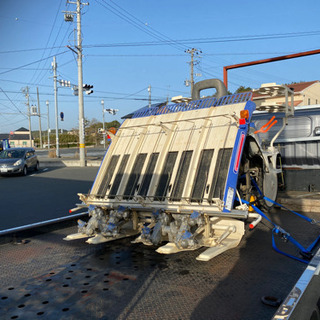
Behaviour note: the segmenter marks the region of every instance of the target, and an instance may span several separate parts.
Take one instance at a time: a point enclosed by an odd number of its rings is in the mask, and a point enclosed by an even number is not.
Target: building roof
[[[314,84],[315,83],[319,82],[318,80],[314,80],[316,81],[303,82],[292,84],[287,84],[288,87],[293,89],[295,93],[296,92],[300,92],[304,90],[308,87]]]
[[[29,132],[29,130],[23,127],[20,128],[14,131],[17,132]]]
[[[5,133],[6,134],[0,134],[0,140],[7,139],[9,138],[9,134]]]
[[[319,83],[320,81],[318,80],[314,80],[316,81],[303,82],[291,84],[285,84],[286,86],[294,91],[294,93],[300,93],[306,89],[307,88],[311,86],[316,83]],[[253,98],[258,98],[262,97],[264,98],[269,97],[268,95],[258,94],[260,93],[254,92],[253,93]]]
[[[9,141],[16,140],[29,140],[29,130],[23,127],[21,127],[13,132],[13,134],[5,133],[0,134],[0,140],[7,139],[11,140]],[[33,141],[33,136],[32,139]]]
[[[12,134],[14,135],[10,135],[9,138],[10,141],[15,140],[29,140],[29,134]]]

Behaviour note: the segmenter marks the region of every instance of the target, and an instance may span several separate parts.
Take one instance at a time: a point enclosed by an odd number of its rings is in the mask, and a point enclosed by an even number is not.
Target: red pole
[[[227,70],[226,68],[228,67],[224,67],[223,70],[223,75],[224,83],[227,89],[228,89],[228,75]]]
[[[254,65],[261,64],[278,61],[283,60],[291,59],[301,57],[313,55],[318,54],[320,53],[320,48],[316,50],[308,51],[304,52],[287,55],[270,58],[253,61],[248,62],[239,64],[230,65],[223,68],[224,84],[228,87],[227,71],[231,69],[233,69],[250,66]]]

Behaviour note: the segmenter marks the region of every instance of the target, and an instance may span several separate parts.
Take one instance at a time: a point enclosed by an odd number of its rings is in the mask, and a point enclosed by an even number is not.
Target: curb
[[[320,200],[310,199],[296,199],[284,198],[280,198],[276,200],[278,201],[277,202],[286,207],[287,207],[292,210],[304,212],[319,212],[320,214]]]
[[[45,167],[80,167],[80,161],[78,160],[65,160],[45,161],[41,161],[41,158],[40,161],[40,165],[42,168]],[[101,164],[101,160],[90,160],[86,161],[86,167],[100,167]]]
[[[292,195],[288,194],[283,195],[279,195],[276,201],[280,204],[292,210],[299,211],[307,213],[308,212],[319,212],[320,214],[320,199],[318,195],[317,198],[310,198],[311,194],[303,193],[299,194],[295,192],[292,192]]]

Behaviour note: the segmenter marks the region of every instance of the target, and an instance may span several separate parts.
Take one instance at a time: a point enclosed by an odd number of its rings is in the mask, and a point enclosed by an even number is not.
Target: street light
[[[103,123],[103,140],[104,148],[106,148],[105,133],[105,126],[104,111],[105,113],[104,108],[104,100],[101,100],[102,107]]]
[[[46,103],[47,107],[47,126],[48,142],[48,152],[50,149],[50,129],[49,114],[49,102],[47,99]]]
[[[104,109],[104,100],[101,100],[102,107],[103,123],[103,136],[104,148],[106,148],[106,142],[105,135],[106,137],[105,128],[105,122],[104,113],[107,112],[113,115],[114,115],[120,110],[116,109],[108,108],[109,109]]]

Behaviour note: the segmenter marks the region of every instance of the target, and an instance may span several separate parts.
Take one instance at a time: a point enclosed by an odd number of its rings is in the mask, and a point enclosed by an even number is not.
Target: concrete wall
[[[307,88],[301,93],[303,93],[302,98],[303,98],[303,102],[299,105],[310,105],[319,104],[320,102],[320,83],[316,83]]]

